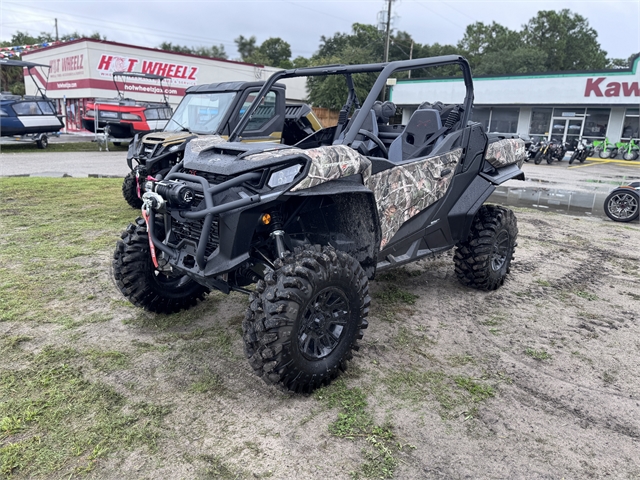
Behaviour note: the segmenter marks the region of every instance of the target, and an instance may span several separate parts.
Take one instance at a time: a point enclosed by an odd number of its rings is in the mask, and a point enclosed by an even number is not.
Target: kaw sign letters
[[[597,78],[588,78],[586,82],[584,97],[589,97],[593,96],[598,97],[640,97],[640,87],[638,81],[630,82],[607,81],[607,77],[599,77]]]

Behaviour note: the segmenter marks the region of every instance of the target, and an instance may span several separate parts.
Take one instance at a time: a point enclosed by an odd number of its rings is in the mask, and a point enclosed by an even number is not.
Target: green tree
[[[545,71],[551,71],[603,69],[607,66],[606,52],[602,49],[597,39],[597,32],[592,28],[584,17],[567,9],[558,12],[551,10],[541,11],[523,27],[523,40],[528,47],[542,51],[546,54]]]
[[[254,50],[252,54],[242,59],[248,63],[260,64],[282,68],[291,68],[293,65],[290,59],[291,55],[291,47],[289,43],[278,37],[273,37],[266,40],[258,47]]]
[[[242,35],[241,35],[233,41],[235,42],[242,61],[246,61],[250,56],[252,56],[257,48],[256,43],[257,41],[255,36],[253,36],[246,38]]]
[[[164,42],[159,45],[160,49],[174,52],[197,55],[203,57],[227,59],[227,55],[225,51],[224,45],[221,44],[217,46],[213,45],[210,47],[191,47],[179,45],[174,45],[170,42]]]

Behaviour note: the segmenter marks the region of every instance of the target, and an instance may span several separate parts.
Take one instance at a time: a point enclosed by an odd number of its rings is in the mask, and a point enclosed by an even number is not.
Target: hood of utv
[[[186,145],[183,160],[183,169],[192,170],[220,175],[233,176],[286,162],[296,158],[300,158],[300,163],[305,163],[309,159],[304,155],[304,151],[298,148],[270,143],[252,143],[228,142],[222,137],[214,135],[194,138]]]
[[[142,140],[143,144],[153,145],[162,144],[166,146],[175,144],[179,144],[185,141],[186,139],[194,136],[194,134],[190,132],[164,132],[156,132],[145,135]]]

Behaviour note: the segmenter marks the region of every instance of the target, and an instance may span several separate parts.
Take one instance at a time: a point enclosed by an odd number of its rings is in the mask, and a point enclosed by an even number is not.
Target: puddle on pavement
[[[540,210],[584,216],[606,216],[603,209],[604,202],[609,192],[597,192],[575,191],[562,189],[538,188],[518,188],[502,186],[498,186],[489,200],[503,205],[535,208]]]

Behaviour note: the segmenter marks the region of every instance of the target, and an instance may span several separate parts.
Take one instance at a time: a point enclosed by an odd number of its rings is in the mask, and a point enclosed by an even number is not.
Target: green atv
[[[226,138],[234,129],[264,84],[264,82],[224,82],[190,87],[163,131],[150,133],[142,137],[136,135],[128,150],[127,162],[131,172],[126,175],[122,187],[123,196],[130,206],[138,209],[142,207],[141,193],[141,185],[149,176],[164,175],[183,158],[186,141],[200,135],[219,135]],[[272,86],[247,125],[240,141],[245,142],[270,142],[292,145],[323,127],[308,105],[300,104],[285,104],[285,85],[277,84]]]
[[[470,121],[473,104],[473,84],[469,64],[463,57],[452,55],[379,64],[314,67],[277,72],[266,82],[227,139],[217,135],[195,137],[180,146],[184,156],[166,173],[144,181],[142,216],[126,228],[116,246],[113,263],[114,280],[125,297],[137,306],[156,313],[172,313],[195,306],[212,288],[225,293],[236,291],[248,294],[249,304],[243,326],[245,353],[253,370],[267,383],[306,393],[333,380],[346,366],[368,325],[370,302],[368,283],[377,273],[455,248],[454,263],[457,277],[463,285],[483,290],[498,289],[508,276],[518,233],[515,214],[507,208],[484,204],[497,186],[511,179],[525,179],[520,168],[526,157],[525,142],[514,134],[487,134],[481,124]],[[263,105],[279,79],[299,77],[344,76],[348,94],[336,126],[320,130],[291,146],[268,143],[242,143],[247,131],[261,116]],[[388,124],[397,106],[378,100],[389,77],[399,72],[447,65],[457,66],[462,70],[461,89],[467,91],[461,104],[423,103],[404,126]],[[356,96],[354,75],[378,76],[362,104]]]

